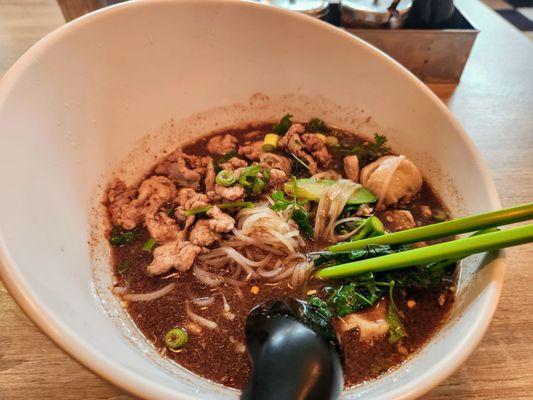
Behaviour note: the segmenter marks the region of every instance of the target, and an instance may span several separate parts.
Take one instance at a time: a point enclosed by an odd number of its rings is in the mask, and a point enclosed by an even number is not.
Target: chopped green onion
[[[250,208],[254,206],[254,202],[227,202],[225,203],[214,204],[220,209],[243,208]],[[184,212],[184,215],[189,216],[204,213],[210,210],[214,205],[205,206],[189,210]]]
[[[180,328],[173,328],[166,333],[165,338],[165,343],[168,348],[172,350],[176,350],[181,348],[188,342],[188,337],[187,333],[184,329]]]
[[[154,247],[157,243],[154,238],[149,238],[144,244],[141,249],[142,251],[151,252]]]
[[[261,172],[263,176],[267,183],[268,182],[270,181],[271,174],[269,169],[262,169],[262,171]]]
[[[315,133],[315,136],[319,139],[324,143],[328,142],[327,141],[327,139],[325,135],[321,133]]]
[[[272,151],[278,146],[278,142],[280,138],[280,136],[274,133],[267,133],[264,138],[262,147],[263,151],[271,152]]]
[[[239,184],[240,184],[246,189],[252,189],[253,186],[255,182],[255,179],[259,173],[261,169],[259,165],[251,165],[251,166],[243,168],[240,172],[239,180]]]
[[[330,135],[326,137],[326,145],[332,147],[337,146],[339,143],[339,141],[337,137]]]
[[[112,231],[110,240],[111,244],[115,245],[116,246],[123,246],[131,242],[136,239],[136,233],[134,230],[126,231],[123,230],[119,227],[115,227]]]
[[[235,174],[231,171],[226,170],[222,170],[217,174],[216,179],[216,183],[223,186],[231,186],[236,180]]]
[[[256,178],[256,179],[252,187],[251,194],[255,196],[259,195],[264,189],[266,185],[265,181],[264,180],[260,178]]]
[[[260,194],[264,189],[270,177],[270,172],[266,170],[261,171],[260,165],[252,165],[242,169],[238,180],[239,184],[243,186],[248,194],[255,195],[253,196]],[[258,176],[260,172],[264,175],[262,177]]]
[[[205,213],[206,212],[212,208],[214,206],[208,205],[210,206],[205,206],[188,210],[183,213],[184,215],[188,216]]]

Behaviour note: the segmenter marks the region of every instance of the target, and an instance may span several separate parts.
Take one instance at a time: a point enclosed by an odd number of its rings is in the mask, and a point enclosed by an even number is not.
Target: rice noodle
[[[194,266],[194,272],[199,281],[211,287],[219,286],[223,282],[228,285],[237,288],[247,285],[252,278],[269,282],[274,282],[290,277],[296,264],[306,260],[305,255],[297,251],[305,242],[301,236],[297,226],[288,216],[280,212],[276,212],[269,207],[268,204],[260,204],[253,208],[243,209],[235,216],[236,224],[232,231],[233,237],[221,243],[219,247],[211,250],[207,253],[198,257],[198,261],[213,270],[220,270],[220,274],[206,271],[198,266]]]
[[[247,280],[240,281],[232,278],[225,277],[223,278],[226,283],[237,288],[243,287],[244,286],[248,284]]]
[[[220,292],[216,294],[220,294],[223,300],[223,305],[224,317],[229,320],[233,320],[235,318],[235,314],[231,312],[231,309],[224,294],[221,292]]]
[[[259,243],[255,243],[254,246],[269,253],[271,253],[277,255],[284,255],[285,253],[270,246],[263,244]]]
[[[209,265],[209,266],[217,268],[227,264],[232,263],[232,260],[228,257],[220,257],[216,259],[200,260],[201,261],[205,264]]]
[[[320,199],[316,213],[314,232],[314,237],[315,241],[324,240],[331,242],[335,242],[336,240],[334,231],[335,221],[341,213],[347,202],[351,196],[360,185],[346,179],[340,179],[329,187]]]
[[[233,337],[234,336],[229,336],[229,341],[233,344],[235,345],[237,351],[241,353],[244,353],[246,350],[246,348],[243,343],[240,342]]]
[[[120,287],[116,286],[118,287],[113,287],[112,292],[116,295],[121,295],[127,292],[127,288],[125,287]]]
[[[204,270],[202,269],[197,265],[195,265],[193,269],[194,274],[199,281],[204,284],[210,287],[214,287],[219,286],[223,282],[222,278],[218,275]]]
[[[253,268],[254,267],[260,266],[264,265],[270,261],[271,256],[265,257],[262,261],[258,262],[253,261],[245,257],[234,249],[230,247],[224,247],[219,249],[227,254],[231,258],[237,263],[246,271],[247,275],[247,281],[252,277],[257,277],[258,275]]]
[[[238,287],[234,287],[236,293],[238,298],[241,300],[245,299],[244,298],[244,296],[241,289]]]
[[[237,226],[232,231],[236,238],[247,241],[251,239],[256,241],[263,245],[266,244],[278,250],[286,249],[293,254],[303,243],[296,225],[292,220],[287,220],[287,218],[280,213],[273,211],[266,203],[255,207],[241,210],[236,216]]]
[[[192,303],[201,307],[209,306],[209,305],[213,304],[215,300],[213,296],[209,296],[211,297],[206,297],[200,298],[200,297],[192,299]]]
[[[266,270],[261,267],[259,267],[257,271],[257,272],[261,277],[266,278],[272,278],[274,277],[283,271],[283,268],[279,267],[272,270]]]
[[[189,301],[186,301],[186,312],[189,317],[191,320],[208,329],[215,330],[218,326],[219,325],[215,322],[200,316],[200,315],[195,314],[190,308]]]
[[[122,296],[123,300],[134,301],[149,301],[157,299],[164,296],[168,294],[175,288],[176,284],[177,283],[173,282],[162,288],[156,291],[147,293],[127,293]]]
[[[176,273],[172,273],[168,275],[161,277],[161,279],[168,279],[176,277],[181,275],[183,273],[179,272],[174,272]]]
[[[289,235],[287,234],[286,236],[281,233],[274,231],[269,232],[287,247],[291,253],[295,253],[295,249],[291,241],[287,236]]]
[[[341,224],[348,222],[359,221],[363,219],[364,218],[354,216],[353,217],[349,217],[337,220],[334,225],[334,227],[336,227]]]
[[[329,171],[325,171],[317,173],[311,176],[311,178],[316,179],[326,179],[337,180],[341,178],[341,175],[336,172],[332,170],[327,170]]]
[[[380,210],[389,187],[392,181],[394,175],[397,169],[400,165],[402,161],[403,161],[407,158],[401,154],[400,156],[398,156],[396,161],[390,169],[390,171],[385,180],[381,189],[377,204],[376,205],[376,210]]]
[[[231,276],[231,278],[235,279],[240,276],[240,275],[242,271],[242,267],[240,265],[236,264],[235,265],[235,270]]]
[[[294,268],[291,279],[291,283],[293,287],[297,287],[304,283],[307,278],[308,274],[312,268],[313,267],[313,263],[312,262],[304,261],[304,262],[297,264]]]
[[[271,282],[279,282],[288,277],[292,274],[295,268],[295,266],[293,266],[289,268],[282,273],[273,277],[268,280]]]
[[[361,229],[362,229],[362,225],[357,225],[353,230],[345,234],[337,235],[336,233],[335,236],[336,241],[343,241],[354,235],[356,233]],[[349,222],[362,220],[363,218],[353,216],[355,217],[350,217],[341,219],[336,221],[334,225],[334,232],[338,225]]]
[[[305,261],[306,259],[306,255],[302,253],[297,253],[295,254],[290,255],[282,261],[284,262],[282,263],[290,263],[291,261],[301,259],[299,260]]]

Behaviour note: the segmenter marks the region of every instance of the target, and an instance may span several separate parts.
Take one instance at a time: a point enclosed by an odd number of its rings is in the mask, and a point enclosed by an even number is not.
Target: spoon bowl
[[[246,341],[253,367],[250,379],[243,392],[241,400],[289,400],[293,399],[310,400],[338,399],[343,385],[343,378],[338,346],[330,322],[320,318],[307,303],[290,297],[265,303],[253,309],[247,319],[246,328]]]

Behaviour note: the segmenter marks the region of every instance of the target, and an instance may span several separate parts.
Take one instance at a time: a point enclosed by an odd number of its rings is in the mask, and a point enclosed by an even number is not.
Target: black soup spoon
[[[248,316],[245,329],[247,346],[252,362],[252,374],[241,396],[241,400],[330,400],[338,398],[343,386],[343,377],[339,353],[339,349],[331,323],[315,313],[306,302],[287,297],[265,303],[253,309]]]

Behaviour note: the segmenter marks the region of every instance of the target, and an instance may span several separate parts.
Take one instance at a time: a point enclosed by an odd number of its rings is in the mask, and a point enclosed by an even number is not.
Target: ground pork
[[[158,275],[166,272],[173,268],[179,271],[184,272],[190,269],[198,255],[203,251],[201,247],[193,244],[188,241],[176,241],[168,242],[154,249],[153,256],[153,260],[147,268],[147,273],[150,275]]]
[[[218,135],[210,139],[207,144],[207,149],[209,153],[214,154],[223,155],[231,151],[235,150],[238,140],[232,135],[227,134],[223,136]]]
[[[183,187],[188,187],[194,189],[199,188],[202,175],[205,171],[202,160],[199,157],[186,155],[180,150],[178,150],[154,168],[155,174],[163,175],[171,179],[177,185]]]

